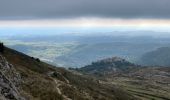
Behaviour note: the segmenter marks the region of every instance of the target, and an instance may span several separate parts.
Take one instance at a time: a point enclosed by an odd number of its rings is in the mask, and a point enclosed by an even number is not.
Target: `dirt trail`
[[[63,95],[61,96],[65,99],[63,100],[73,100],[69,98],[65,95],[63,94],[62,93],[59,87],[61,85],[58,80],[54,79],[53,79],[56,85],[57,92],[61,95]]]
[[[61,81],[51,77],[54,72],[50,72],[46,74],[51,78],[52,79],[53,79],[56,85],[56,89],[58,93],[58,94],[63,95],[61,96],[65,99],[63,100],[72,100],[72,99],[67,97],[67,96],[63,94],[59,87],[63,84],[61,83],[65,84]],[[68,80],[64,77],[63,77],[66,82],[66,84],[69,84],[69,80]],[[59,73],[58,72],[58,74],[59,74]]]

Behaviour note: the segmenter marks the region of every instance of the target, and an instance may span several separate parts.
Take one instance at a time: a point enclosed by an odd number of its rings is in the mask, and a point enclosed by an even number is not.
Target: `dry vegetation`
[[[55,67],[42,62],[32,57],[30,57],[19,52],[12,50],[8,48],[5,48],[5,50],[4,54],[3,54],[10,63],[13,64],[16,69],[21,75],[22,79],[22,83],[20,87],[20,92],[23,96],[29,100],[126,100],[137,100],[133,96],[118,88],[110,85],[106,86],[98,83],[97,79],[86,77],[88,76],[83,76],[74,74],[71,72],[62,68]]]

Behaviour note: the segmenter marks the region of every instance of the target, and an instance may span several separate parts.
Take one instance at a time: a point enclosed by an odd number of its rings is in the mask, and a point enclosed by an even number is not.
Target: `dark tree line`
[[[4,51],[4,44],[2,43],[0,43],[0,53],[3,53]]]

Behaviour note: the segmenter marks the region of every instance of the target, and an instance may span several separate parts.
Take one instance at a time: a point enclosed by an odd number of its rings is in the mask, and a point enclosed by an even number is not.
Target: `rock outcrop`
[[[21,97],[18,91],[20,82],[21,82],[21,78],[19,73],[17,73],[14,67],[12,66],[14,65],[9,64],[4,57],[0,54],[0,100],[23,100],[25,99]]]

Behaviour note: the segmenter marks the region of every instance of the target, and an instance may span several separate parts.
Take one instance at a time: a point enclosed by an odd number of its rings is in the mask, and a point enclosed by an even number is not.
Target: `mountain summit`
[[[128,71],[128,69],[130,69],[136,67],[136,65],[127,61],[124,59],[117,57],[111,57],[113,58],[108,58],[94,62],[90,65],[88,65],[77,70],[84,72],[94,74],[104,74],[102,75],[109,74],[119,74],[117,73]]]

